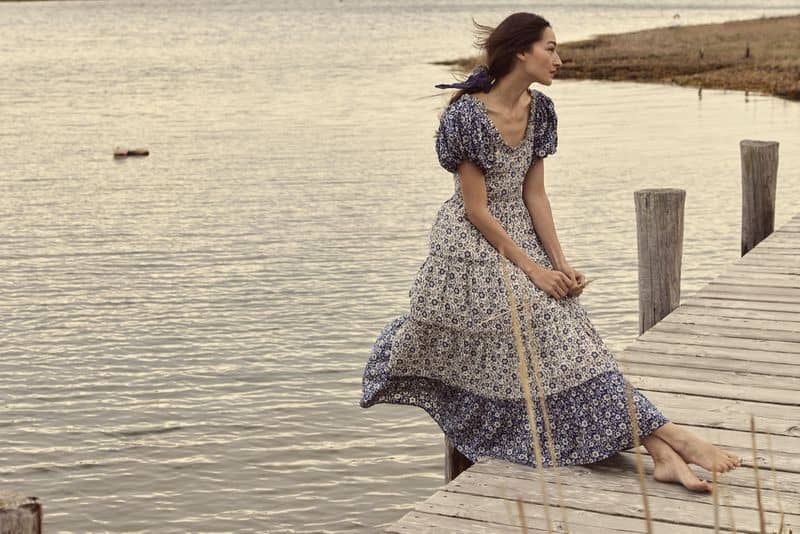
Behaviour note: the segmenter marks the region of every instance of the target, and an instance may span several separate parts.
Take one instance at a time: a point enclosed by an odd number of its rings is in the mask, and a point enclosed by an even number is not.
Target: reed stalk
[[[516,500],[521,529],[524,534],[527,534],[528,531],[524,512],[523,499],[520,495],[516,499]]]
[[[712,494],[713,504],[714,526],[714,534],[719,534],[719,506],[718,483],[717,470],[713,468],[712,473]]]
[[[761,492],[757,453],[755,427],[754,417],[752,413],[750,415],[750,427],[752,444],[753,466],[755,481],[756,496],[759,515],[759,526],[761,534],[766,534],[765,514],[761,497]]]
[[[777,477],[774,465],[774,457],[771,439],[771,432],[767,431],[767,440],[771,471],[773,476],[773,487],[775,494],[779,512],[779,528],[777,534],[783,534],[784,526],[784,514],[780,492],[778,488]]]
[[[735,519],[733,513],[733,505],[732,505],[729,487],[723,482],[722,488],[723,488],[722,494],[728,514],[728,518],[731,526],[731,534],[737,534]]]
[[[626,373],[623,367],[623,362],[619,362],[620,367],[620,371],[623,377],[626,399],[626,403],[632,428],[632,435],[634,443],[635,459],[638,479],[641,493],[645,519],[646,533],[651,534],[653,531],[652,520],[649,503],[645,473],[642,454],[640,448],[638,420],[633,397],[632,385],[624,377]]]
[[[523,306],[523,311],[529,311],[530,315],[530,334],[529,332],[531,360],[533,364],[534,376],[539,400],[541,408],[549,453],[552,460],[559,500],[559,506],[561,513],[563,529],[566,534],[570,533],[564,500],[563,489],[561,482],[560,471],[560,460],[555,449],[554,442],[552,435],[552,430],[546,405],[546,398],[541,377],[542,376],[540,356],[534,328],[533,295],[529,293],[527,302],[527,306]]]
[[[542,463],[542,455],[539,438],[533,407],[532,398],[525,359],[525,353],[521,333],[521,328],[517,310],[517,304],[509,274],[505,263],[507,259],[501,250],[498,261],[506,290],[511,310],[512,329],[518,360],[518,366],[520,381],[526,406],[526,410],[532,437],[532,445],[536,461],[536,468],[539,475],[541,493],[543,504],[543,510],[549,533],[553,532],[552,521],[550,516],[548,495]]]

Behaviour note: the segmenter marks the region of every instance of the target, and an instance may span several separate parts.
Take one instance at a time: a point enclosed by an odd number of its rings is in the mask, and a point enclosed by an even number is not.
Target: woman
[[[552,99],[529,86],[535,81],[548,86],[561,63],[556,48],[556,37],[547,20],[532,13],[514,13],[494,28],[478,25],[487,35],[480,44],[485,51],[486,65],[479,66],[465,82],[438,86],[459,88],[440,118],[435,147],[440,165],[454,176],[455,194],[441,206],[429,237],[430,251],[410,288],[410,312],[395,318],[379,334],[364,372],[361,408],[380,403],[411,404],[425,409],[442,429],[452,444],[473,463],[486,456],[536,466],[522,390],[507,290],[513,294],[524,322],[524,347],[537,347],[528,358],[529,376],[538,368],[556,453],[555,462],[548,449],[540,402],[534,392],[534,406],[543,466],[593,463],[634,446],[633,427],[627,406],[624,379],[614,357],[598,335],[579,299],[585,276],[567,262],[558,241],[544,184],[544,158],[557,150],[557,117]],[[640,438],[655,462],[654,479],[681,483],[692,491],[711,491],[710,483],[695,476],[686,462],[723,473],[740,465],[740,459],[671,422],[636,389],[632,388]],[[510,275],[510,285],[504,283],[501,261]],[[531,368],[535,356],[540,365]]]

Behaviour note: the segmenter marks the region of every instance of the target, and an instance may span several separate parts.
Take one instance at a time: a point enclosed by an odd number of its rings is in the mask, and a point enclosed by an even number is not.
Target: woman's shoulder
[[[474,98],[468,93],[464,93],[456,100],[448,104],[442,112],[442,116],[446,118],[463,120],[468,119],[475,114]]]
[[[554,103],[551,97],[545,93],[535,88],[531,88],[531,94],[535,97],[537,106],[552,108],[554,107]]]
[[[546,114],[551,115],[555,114],[555,107],[554,102],[551,97],[535,88],[531,88],[531,95],[535,98],[535,108],[537,112]]]
[[[536,139],[535,157],[542,158],[555,153],[557,149],[558,139],[557,131],[558,125],[558,120],[554,104],[552,98],[537,89],[532,89],[536,99],[534,112],[535,118],[535,128],[534,135]]]
[[[444,128],[453,132],[460,132],[462,136],[468,133],[478,134],[483,131],[484,125],[480,118],[480,113],[474,98],[471,94],[465,93],[456,100],[448,104],[441,113],[440,118],[440,130]]]

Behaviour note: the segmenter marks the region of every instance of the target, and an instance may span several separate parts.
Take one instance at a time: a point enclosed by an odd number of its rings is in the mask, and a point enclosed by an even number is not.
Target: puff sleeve
[[[462,98],[448,106],[441,115],[440,122],[436,135],[435,147],[439,163],[446,170],[451,173],[456,173],[459,164],[465,160],[471,160],[485,175],[495,163],[495,158],[490,139],[484,127]]]
[[[537,118],[536,123],[538,126],[535,136],[534,152],[536,158],[544,158],[552,154],[556,153],[558,141],[557,132],[557,116],[554,104],[551,98],[543,93],[539,93],[539,100],[537,107]]]

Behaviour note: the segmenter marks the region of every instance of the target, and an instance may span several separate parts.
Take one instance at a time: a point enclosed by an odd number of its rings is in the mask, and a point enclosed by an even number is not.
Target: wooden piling
[[[640,335],[680,305],[680,288],[684,215],[685,190],[670,188],[644,189],[634,192],[636,215],[638,252],[639,322],[639,331]]]
[[[42,508],[36,497],[27,497],[8,491],[4,490],[0,492],[0,534],[42,534]]]
[[[445,483],[447,483],[454,479],[462,472],[469,468],[473,463],[456,449],[446,436],[444,437],[445,451]]]
[[[745,139],[740,141],[742,184],[741,249],[741,256],[745,255],[763,239],[774,231],[776,191],[779,143],[775,141],[762,141]]]

